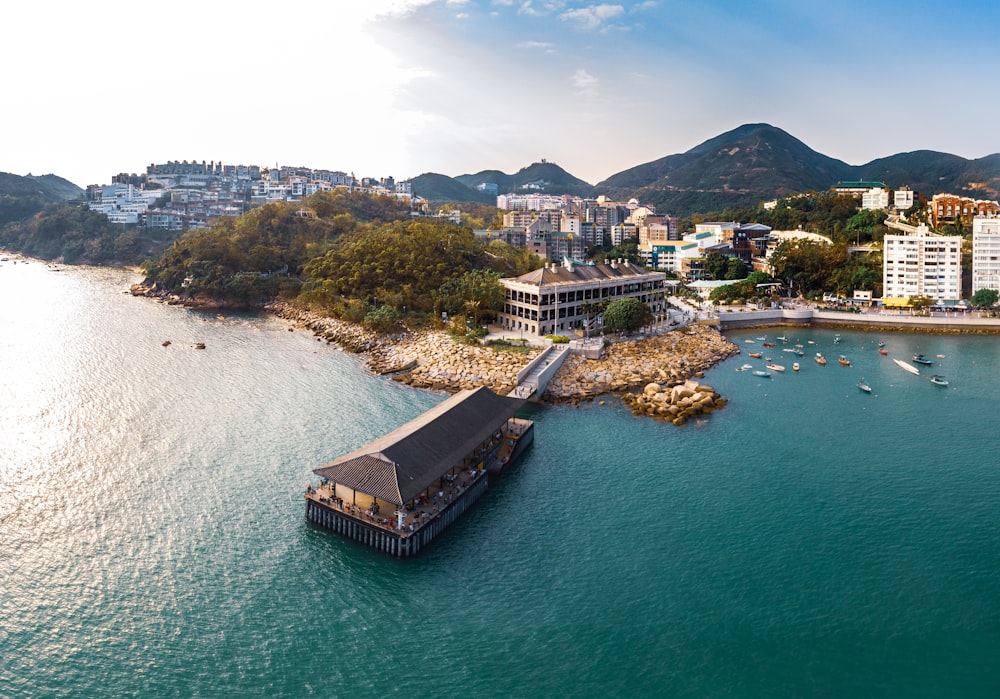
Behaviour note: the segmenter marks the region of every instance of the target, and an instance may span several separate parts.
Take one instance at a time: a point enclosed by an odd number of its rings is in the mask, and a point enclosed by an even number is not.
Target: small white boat
[[[862,380],[862,381],[857,384],[858,388],[862,391],[866,393],[871,393],[872,389],[869,385]]]
[[[776,338],[777,340],[783,343],[787,343],[788,342],[788,338],[784,336],[780,336]]]
[[[893,361],[898,366],[906,371],[915,375],[919,375],[919,369],[916,367],[896,358],[894,358]]]
[[[783,372],[785,371],[785,366],[774,363],[767,363],[766,368],[772,371]]]
[[[750,370],[754,367],[753,366],[749,364],[744,364],[739,367],[736,368],[736,371],[742,372],[745,371]]]
[[[948,380],[942,375],[933,375],[930,380],[933,384],[944,387],[947,387],[949,384]]]
[[[754,372],[753,370],[753,375],[760,377],[769,378],[772,376],[770,372],[762,370],[755,370]]]
[[[800,366],[798,362],[794,362],[792,366],[793,371],[797,372],[800,370]]]

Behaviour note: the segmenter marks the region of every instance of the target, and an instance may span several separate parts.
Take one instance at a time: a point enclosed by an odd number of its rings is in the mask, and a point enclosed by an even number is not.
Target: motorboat
[[[915,363],[926,365],[932,365],[934,361],[921,354],[914,354],[911,360]]]
[[[949,385],[948,380],[942,375],[933,375],[930,379],[931,383],[939,386],[946,387]]]
[[[820,353],[817,353],[815,359],[816,363],[820,365],[826,365],[827,361],[825,357]]]
[[[866,393],[872,393],[872,387],[863,381],[863,380],[857,384],[858,388],[862,391]]]
[[[769,378],[773,375],[770,372],[762,370],[756,370],[752,372],[754,376]]]
[[[844,355],[840,355],[838,359],[838,363],[843,366],[851,366],[851,364],[850,360],[845,357]]]
[[[794,362],[792,366],[793,371],[797,372],[800,370],[800,366],[798,362]]]
[[[899,359],[894,358],[893,361],[898,366],[908,372],[919,376],[919,369]]]
[[[878,353],[883,356],[885,356],[888,354],[887,350],[883,347],[878,348]]]
[[[785,367],[782,365],[774,363],[767,363],[766,368],[772,371],[783,372],[785,371]]]
[[[756,358],[757,359],[762,358],[762,355],[763,356],[761,352],[751,352],[747,354],[752,358]]]

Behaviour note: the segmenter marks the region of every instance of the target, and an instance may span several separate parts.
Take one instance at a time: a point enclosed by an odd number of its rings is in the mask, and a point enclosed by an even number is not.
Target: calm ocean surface
[[[535,408],[536,442],[526,458],[459,523],[414,560],[392,560],[307,524],[302,494],[313,469],[395,427],[445,398],[363,374],[359,360],[267,317],[197,313],[124,294],[135,276],[119,270],[65,268],[8,261],[0,270],[0,697],[595,696],[909,696],[1000,696],[1000,473],[995,422],[1000,410],[1000,356],[998,338],[846,333],[782,329],[808,353],[794,375],[791,354],[768,350],[788,371],[769,380],[734,371],[747,355],[728,360],[705,378],[732,402],[723,410],[682,429],[633,416],[613,399],[601,406]],[[906,374],[889,360],[915,353],[945,357],[919,377]],[[948,375],[947,390],[928,382],[935,371]],[[752,330],[731,336],[747,351],[744,341],[762,333]],[[832,361],[820,368],[810,358],[818,350]],[[875,389],[867,396],[855,387],[862,377]],[[876,340],[885,339],[890,357],[877,355]],[[850,369],[835,364],[841,352],[853,360]]]

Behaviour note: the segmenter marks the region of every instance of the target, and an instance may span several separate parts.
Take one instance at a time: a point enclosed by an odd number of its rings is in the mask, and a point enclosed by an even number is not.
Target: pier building
[[[499,396],[486,387],[459,392],[408,423],[366,445],[313,471],[322,479],[318,487],[309,486],[305,492],[307,520],[370,547],[396,557],[414,556],[469,509],[503,470],[513,463],[533,443],[533,421],[514,417],[525,401],[519,398]]]

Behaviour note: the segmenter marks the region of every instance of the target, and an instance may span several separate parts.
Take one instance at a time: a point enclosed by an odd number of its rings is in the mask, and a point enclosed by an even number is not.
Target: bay
[[[416,559],[396,562],[306,523],[302,495],[313,469],[403,423],[446,397],[364,374],[359,360],[269,317],[194,312],[123,294],[136,276],[124,270],[51,267],[34,261],[0,263],[0,649],[0,696],[353,696],[372,693],[408,696],[788,696],[996,696],[1000,679],[1000,546],[997,542],[1000,485],[991,420],[998,408],[996,339],[990,337],[852,333],[805,329],[785,333],[807,353],[792,373],[792,355],[769,350],[789,370],[765,380],[733,369],[750,360],[743,354],[716,367],[704,379],[731,400],[724,410],[681,428],[633,416],[617,403],[532,408],[537,439],[530,453],[474,509]],[[890,361],[917,352],[933,357],[951,383],[946,389],[904,372]],[[759,345],[757,330],[731,334],[746,350]],[[825,368],[810,361],[817,350],[832,360]],[[869,396],[855,387],[861,377],[874,388]],[[876,340],[885,340],[889,357],[877,354]],[[853,366],[835,364],[842,352]]]

